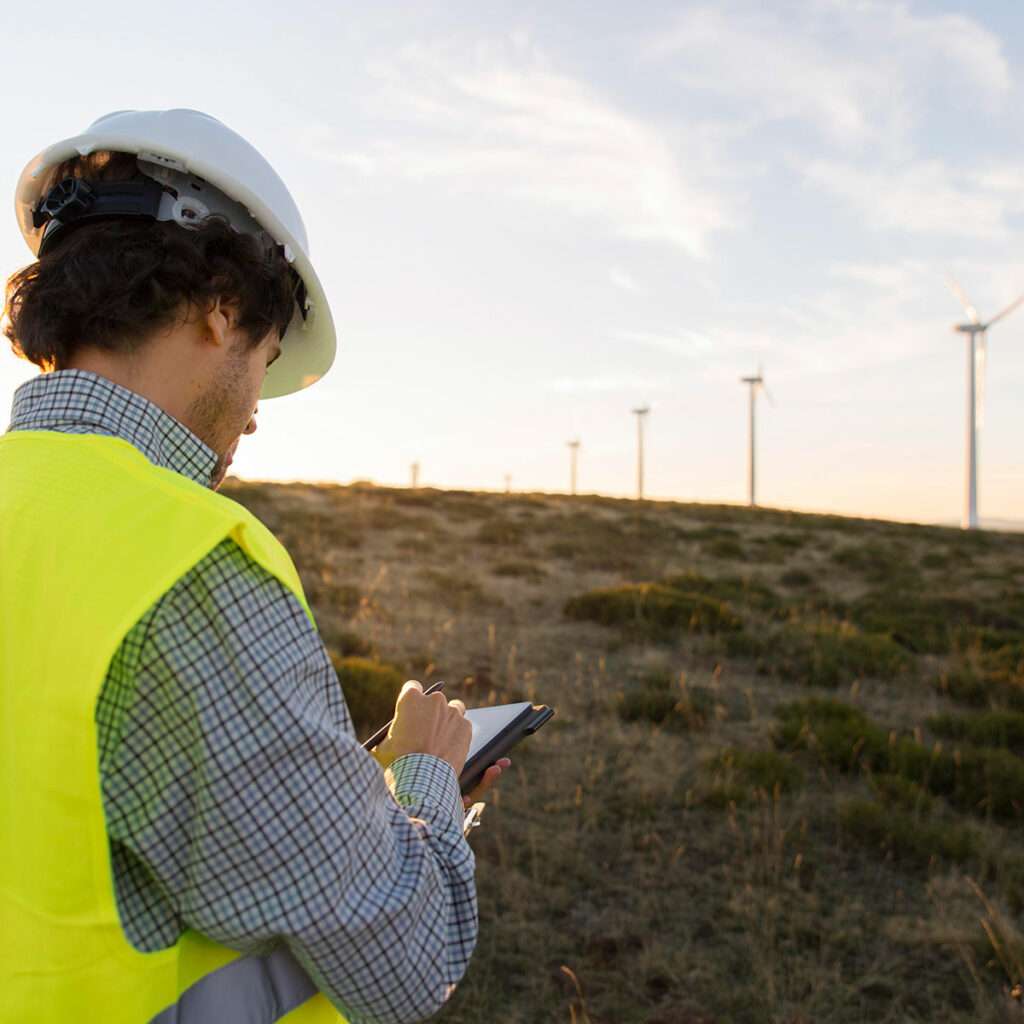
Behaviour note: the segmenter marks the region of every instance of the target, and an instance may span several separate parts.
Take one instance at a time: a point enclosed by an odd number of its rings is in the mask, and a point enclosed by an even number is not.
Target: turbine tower
[[[570,494],[576,495],[577,477],[577,466],[578,452],[580,445],[580,441],[578,438],[568,442],[568,446],[571,452],[571,487]]]
[[[644,454],[643,441],[644,436],[643,429],[644,421],[646,417],[650,412],[650,406],[643,406],[632,410],[633,414],[637,415],[638,435],[638,459],[637,468],[638,478],[637,501],[642,500],[643,496],[643,478],[644,462],[643,458]]]
[[[983,425],[985,368],[987,353],[987,330],[1014,311],[1024,300],[1024,293],[989,321],[982,322],[975,308],[959,285],[954,280],[948,279],[948,286],[965,310],[969,323],[955,325],[953,331],[967,335],[967,411],[965,500],[962,524],[963,529],[977,529],[979,524],[977,494],[977,433]]]
[[[756,398],[759,391],[763,390],[770,402],[771,398],[764,381],[763,370],[760,366],[757,375],[753,376],[740,378],[741,382],[749,386],[749,435],[748,458],[748,503],[750,507],[756,506],[756,441],[755,422]]]

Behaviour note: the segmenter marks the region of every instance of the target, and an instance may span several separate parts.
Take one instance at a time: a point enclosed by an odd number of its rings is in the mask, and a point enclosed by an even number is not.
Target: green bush
[[[324,639],[332,658],[354,656],[370,656],[375,654],[375,648],[371,641],[353,631],[344,629],[324,629]]]
[[[796,588],[803,588],[813,585],[815,581],[813,576],[805,570],[798,568],[788,570],[780,576],[780,581],[784,586]]]
[[[1009,749],[1017,753],[1024,753],[1024,711],[991,711],[973,715],[940,714],[929,719],[927,723],[929,729],[938,736],[954,739],[960,739],[977,746]]]
[[[900,588],[872,590],[851,605],[850,616],[862,629],[896,638],[905,646],[916,652],[929,653],[947,653],[951,648],[960,609],[933,598],[925,598],[916,593]]]
[[[888,734],[872,723],[863,712],[839,701],[813,698],[782,705],[775,710],[780,725],[776,731],[776,744],[786,750],[806,749],[815,751],[824,762],[843,771],[852,771],[860,765],[862,757],[874,762],[884,758],[888,747]]]
[[[357,735],[364,739],[393,716],[396,699],[406,678],[397,667],[388,663],[357,656],[336,657],[332,655],[332,660],[344,693]]]
[[[473,579],[457,571],[429,568],[419,570],[419,576],[428,583],[440,601],[453,610],[460,611],[485,606],[501,605],[502,601],[498,596],[488,593]]]
[[[782,601],[772,589],[760,580],[732,575],[709,577],[693,571],[669,575],[662,582],[667,586],[684,593],[702,594],[736,605],[742,605],[762,612],[777,613],[784,607]]]
[[[683,539],[697,541],[738,540],[740,534],[735,528],[715,525],[702,525],[694,528],[681,530],[679,535]]]
[[[664,726],[673,731],[681,732],[697,730],[705,727],[715,714],[715,696],[704,687],[679,686],[673,677],[668,673],[648,676],[629,688],[622,694],[618,704],[618,712],[621,719],[627,722],[647,721]]]
[[[476,536],[477,541],[491,545],[508,546],[521,544],[526,536],[526,527],[521,523],[504,519],[497,518],[483,522],[478,529]]]
[[[921,814],[927,814],[932,810],[933,800],[930,794],[920,785],[898,775],[882,773],[871,777],[870,783],[879,802],[885,805],[915,811]]]
[[[976,829],[947,822],[929,822],[902,808],[884,807],[870,800],[855,799],[842,804],[839,814],[841,826],[848,835],[897,859],[918,864],[927,864],[934,858],[962,864],[978,856],[981,849],[981,838]]]
[[[532,582],[537,582],[546,578],[547,574],[546,570],[536,562],[522,561],[510,561],[500,563],[494,566],[491,571],[497,576],[503,577],[522,578]]]
[[[746,553],[739,541],[729,538],[722,538],[708,543],[706,550],[712,557],[723,560],[739,561],[746,559]]]
[[[722,634],[719,643],[727,656],[755,660],[757,671],[763,673],[767,672],[767,663],[772,649],[770,641],[761,631],[745,630]]]
[[[964,663],[940,674],[933,682],[934,689],[959,704],[970,707],[1004,707],[1024,713],[1024,680],[1004,676],[1000,673],[987,671],[970,663]]]
[[[776,711],[780,723],[776,733],[776,744],[784,749],[806,749],[815,751],[822,761],[846,772],[864,768],[880,773],[898,775],[944,798],[953,806],[977,814],[1002,819],[1018,819],[1024,816],[1024,762],[1005,750],[967,747],[946,752],[941,745],[928,747],[908,737],[899,737],[870,722],[862,712],[838,702],[804,701],[778,707]]]
[[[577,542],[569,541],[554,541],[547,546],[546,550],[549,556],[560,559],[571,560],[583,553],[583,546]]]
[[[790,623],[778,633],[772,654],[772,668],[779,674],[808,685],[834,688],[859,678],[869,677],[883,679],[893,678],[909,666],[910,660],[906,652],[888,637],[861,632],[850,624],[825,619],[815,623]]]
[[[764,539],[766,542],[791,551],[799,550],[805,546],[809,539],[807,534],[787,532],[788,531],[777,531],[768,535]]]
[[[703,595],[681,592],[662,584],[645,583],[598,589],[569,599],[564,606],[564,614],[571,619],[592,621],[604,625],[621,627],[629,632],[654,640],[674,640],[681,632],[702,633],[718,633],[742,629],[742,621],[726,603]]]
[[[711,777],[710,787],[705,796],[705,802],[718,806],[745,802],[760,792],[769,794],[789,792],[803,784],[804,772],[791,758],[770,750],[752,750],[728,747],[702,763],[702,770]]]
[[[832,553],[832,559],[839,565],[856,573],[871,582],[891,584],[895,582],[905,584],[914,580],[917,575],[916,570],[907,558],[906,552],[902,545],[869,540],[863,540],[837,548]]]

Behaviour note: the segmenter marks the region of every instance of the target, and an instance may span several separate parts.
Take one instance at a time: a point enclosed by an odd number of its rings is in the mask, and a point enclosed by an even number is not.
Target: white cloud
[[[644,290],[628,272],[618,267],[613,267],[609,272],[609,280],[616,287],[622,290],[636,294],[641,294]]]
[[[824,138],[846,147],[863,146],[884,136],[897,147],[919,105],[938,90],[951,101],[994,108],[1008,95],[1013,80],[998,37],[971,18],[960,14],[917,14],[907,4],[888,0],[819,0],[771,5],[733,3],[691,8],[650,46],[655,55],[671,60],[676,77],[685,85],[739,102],[746,121],[797,119],[811,124]]]
[[[603,394],[623,392],[635,392],[644,394],[666,390],[667,384],[664,378],[620,373],[606,373],[586,377],[558,378],[544,382],[544,387],[555,392],[567,394],[578,394],[582,393]]]
[[[807,179],[850,204],[869,226],[883,230],[911,231],[922,234],[985,239],[1002,239],[1008,236],[1007,216],[1024,208],[1024,193],[1004,187],[1002,178],[995,189],[978,173],[955,173],[939,160],[921,160],[897,167],[867,167],[827,160],[813,160],[803,171]]]
[[[697,257],[705,256],[709,237],[733,222],[730,204],[710,182],[714,177],[714,137],[694,131],[689,137],[685,169],[659,128],[625,112],[577,80],[550,68],[545,58],[521,38],[514,46],[496,50],[482,46],[474,53],[420,45],[405,48],[394,59],[374,65],[380,114],[403,123],[391,138],[381,137],[359,151],[350,151],[317,128],[303,142],[311,156],[364,172],[393,173],[412,179],[440,181],[449,187],[471,187],[489,195],[503,194],[548,205],[574,216],[595,220],[618,237],[666,243]]]
[[[671,333],[630,330],[620,330],[613,332],[616,337],[633,344],[656,348],[664,352],[689,358],[711,355],[717,347],[715,340],[700,332],[681,329]]]

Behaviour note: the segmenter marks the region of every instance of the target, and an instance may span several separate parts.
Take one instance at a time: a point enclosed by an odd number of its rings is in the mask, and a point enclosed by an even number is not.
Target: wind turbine
[[[953,330],[967,335],[967,391],[966,476],[965,503],[962,524],[963,529],[978,529],[977,494],[977,434],[983,425],[984,409],[984,384],[987,353],[987,330],[1014,311],[1024,300],[1024,293],[993,318],[986,322],[981,321],[975,308],[959,285],[950,278],[947,282],[950,289],[963,307],[968,317],[969,323],[955,325]]]
[[[756,398],[759,391],[764,390],[767,400],[772,401],[764,381],[763,368],[759,366],[757,376],[744,377],[740,378],[741,382],[749,386],[749,438],[748,461],[748,504],[753,508],[756,504],[756,442],[755,423]]]
[[[577,466],[578,452],[581,441],[577,438],[567,443],[571,451],[571,494],[576,495],[577,473]]]
[[[643,471],[644,467],[643,426],[645,418],[651,411],[649,406],[644,406],[633,409],[632,412],[637,416],[638,434],[638,461],[637,465],[638,485],[637,500],[640,501],[643,497]]]

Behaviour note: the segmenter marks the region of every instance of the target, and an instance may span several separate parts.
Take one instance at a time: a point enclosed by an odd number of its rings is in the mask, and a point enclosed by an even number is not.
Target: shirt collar
[[[132,444],[155,465],[170,469],[206,487],[210,486],[219,456],[182,423],[146,398],[100,375],[88,371],[73,369],[41,374],[20,386],[15,392],[9,430],[50,430],[69,433],[93,433],[119,437]]]

